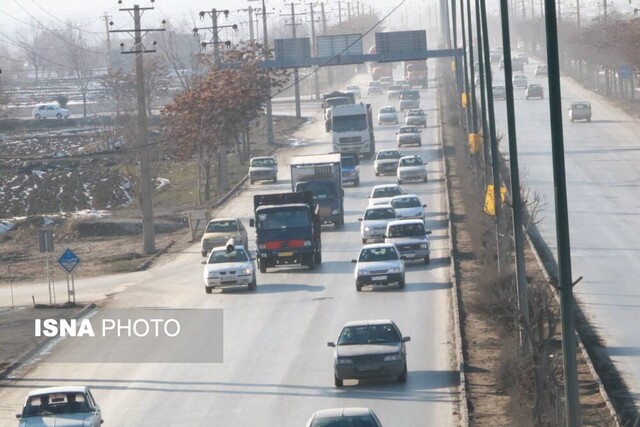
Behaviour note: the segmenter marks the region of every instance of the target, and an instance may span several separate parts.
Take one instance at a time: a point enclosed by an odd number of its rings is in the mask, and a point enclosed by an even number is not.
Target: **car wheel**
[[[407,379],[407,370],[406,361],[404,367],[402,374],[401,373],[398,377],[398,382],[401,383],[406,383]]]
[[[402,180],[398,179],[397,183],[398,181],[398,184],[402,184]]]
[[[422,146],[421,142],[416,145],[421,146]]]
[[[356,290],[357,292],[361,292],[362,288],[362,285],[357,283],[356,284]]]
[[[272,181],[273,183],[277,183],[277,179],[278,181],[277,177],[274,177]]]
[[[379,172],[375,171],[375,176],[379,176],[381,174]]]
[[[572,123],[575,121],[571,118],[570,121]]]
[[[255,290],[256,288],[256,278],[254,274],[252,281],[248,284],[248,289],[251,290]]]
[[[398,285],[400,289],[404,289],[405,287],[405,279],[403,278],[399,281]]]
[[[591,122],[591,118],[589,118],[588,117],[587,122]]]
[[[61,113],[57,113],[56,117],[57,119],[61,119],[62,118],[62,114]]]
[[[359,186],[360,181],[359,178],[355,180],[354,185],[355,186]]]
[[[424,183],[427,183],[428,182],[428,178],[426,176],[423,180]]]
[[[424,264],[429,264],[430,262],[430,257],[429,255],[425,257],[424,260]]]
[[[259,259],[258,262],[258,266],[261,273],[266,273],[267,269],[266,264],[264,260]]]
[[[211,294],[213,289],[213,288],[205,286],[205,290],[207,294]]]
[[[315,255],[315,259],[316,265],[320,266],[322,262],[322,254],[321,252],[317,252]]]
[[[338,378],[338,377],[334,375],[334,383],[336,387],[343,387],[343,380]]]
[[[530,97],[526,96],[526,100],[530,99],[528,98]]]
[[[40,114],[36,114],[35,117],[35,119],[39,120],[43,119],[42,118]]]
[[[367,243],[367,239],[363,238],[362,239],[362,244],[366,244]]]
[[[254,184],[256,182],[254,180],[250,179],[250,184]]]
[[[316,255],[312,254],[307,257],[306,267],[307,266],[309,270],[314,270],[315,268],[315,256]]]

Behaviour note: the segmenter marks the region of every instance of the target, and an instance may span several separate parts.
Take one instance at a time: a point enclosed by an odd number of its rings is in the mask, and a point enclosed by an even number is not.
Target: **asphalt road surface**
[[[423,130],[423,147],[403,147],[402,152],[419,153],[428,163],[429,183],[403,183],[404,190],[417,194],[428,204],[427,227],[433,230],[431,264],[407,263],[407,288],[355,291],[352,260],[361,248],[358,219],[367,205],[366,196],[374,184],[396,182],[395,176],[374,177],[371,160],[361,161],[361,186],[345,190],[345,226],[338,231],[331,226],[323,227],[323,265],[312,272],[298,267],[258,274],[257,291],[233,290],[205,295],[198,245],[145,272],[76,282],[80,300],[98,300],[111,293],[98,310],[135,307],[220,308],[224,310],[224,363],[212,364],[110,364],[106,352],[101,363],[48,363],[45,353],[16,373],[16,378],[0,385],[0,425],[12,425],[28,390],[44,386],[80,384],[90,386],[103,410],[105,425],[122,426],[256,426],[302,426],[315,410],[334,407],[361,406],[373,408],[385,426],[456,426],[457,381],[450,304],[449,250],[443,175],[434,88],[422,91],[422,107],[428,111],[428,128]],[[404,335],[412,336],[408,348],[408,382],[402,385],[393,380],[347,382],[340,390],[333,385],[332,350],[325,344],[335,339],[343,324],[349,320],[384,318],[395,320]],[[277,184],[261,183],[246,186],[215,215],[241,217],[247,226],[252,213],[252,195],[260,193],[289,191],[288,160],[294,154],[331,152],[330,135],[325,133],[321,119],[307,124],[299,134],[302,145],[279,152],[281,178]],[[91,351],[69,337],[47,349],[59,358]],[[376,127],[377,149],[395,147],[395,126]],[[31,294],[47,292],[42,286],[24,286],[15,296],[17,304],[29,304]],[[375,112],[380,105],[398,105],[398,101],[387,102],[385,94],[363,99],[373,103]],[[115,342],[109,352],[122,353],[133,351],[124,340]],[[200,334],[206,340],[210,326],[202,323]],[[2,306],[9,300],[8,290],[1,290]],[[369,78],[362,74],[355,79],[364,87]]]
[[[637,237],[640,229],[640,171],[640,146],[638,142],[640,123],[593,92],[585,89],[570,79],[562,78],[563,121],[573,281],[580,276],[585,277],[574,289],[578,301],[605,344],[605,349],[621,372],[637,404],[640,391],[640,338],[636,326],[640,313],[640,294],[637,281],[640,271],[637,259],[640,248]],[[546,203],[538,218],[540,231],[555,257],[557,253],[554,192],[549,117],[548,85],[547,76],[534,77],[535,64],[532,60],[524,69],[530,83],[540,83],[544,86],[545,100],[525,99],[525,90],[515,90],[515,102],[519,160],[522,171],[522,180],[532,191],[544,197]],[[569,122],[567,109],[572,101],[590,101],[592,106],[592,122]],[[496,104],[497,130],[506,136],[500,147],[507,151],[506,102],[498,100]],[[504,73],[494,65],[495,81],[504,82]]]

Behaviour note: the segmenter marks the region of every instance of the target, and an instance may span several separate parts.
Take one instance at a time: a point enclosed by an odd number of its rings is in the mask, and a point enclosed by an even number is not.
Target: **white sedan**
[[[347,85],[346,88],[344,92],[349,93],[353,93],[356,98],[360,98],[361,96],[361,90],[359,86],[357,85]]]
[[[369,285],[375,286],[396,283],[402,289],[405,285],[405,266],[395,245],[391,243],[377,243],[363,246],[357,259],[351,261],[356,264],[354,271],[354,276],[356,284],[356,289],[359,293],[364,285]]]
[[[377,116],[378,125],[387,124],[399,124],[398,113],[394,106],[383,106],[379,108]]]
[[[428,206],[422,203],[418,196],[414,195],[403,195],[399,196],[396,196],[391,199],[390,204],[394,209],[398,217],[399,218],[406,219],[410,218],[423,219],[425,214],[424,209]]]
[[[21,413],[15,416],[19,419],[19,427],[36,426],[95,427],[99,427],[103,422],[101,410],[88,387],[84,386],[60,386],[33,390],[28,394]]]
[[[391,206],[385,205],[375,205],[366,209],[362,218],[358,218],[361,223],[361,228],[362,244],[367,243],[368,240],[378,240],[383,241],[386,227],[389,222],[397,219],[398,217],[395,210]]]
[[[255,290],[256,286],[256,274],[253,260],[243,245],[235,245],[233,239],[229,239],[226,246],[222,246],[213,248],[207,260],[201,263],[205,265],[203,275],[206,293],[212,293],[212,290],[217,287],[221,288],[231,286],[247,286],[249,290]]]
[[[428,181],[426,165],[425,164],[419,155],[414,155],[410,156],[405,156],[400,159],[397,170],[398,185],[406,181],[415,180],[419,180],[426,183]]]
[[[392,197],[399,195],[404,194],[403,190],[399,185],[395,184],[381,184],[373,187],[371,192],[369,196],[367,196],[369,199],[369,206],[380,205],[388,205]]]

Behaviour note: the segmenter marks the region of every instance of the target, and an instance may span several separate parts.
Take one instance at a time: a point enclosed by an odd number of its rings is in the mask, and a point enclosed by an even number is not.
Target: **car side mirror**
[[[400,259],[403,260],[403,261],[409,259],[405,256],[401,256]]]
[[[17,414],[15,415],[17,419],[21,419],[22,415],[21,414]]]
[[[251,261],[255,261],[256,259],[257,258],[253,256],[251,257],[250,258]]]
[[[358,221],[362,222],[363,220],[363,218],[358,218]]]
[[[411,341],[411,337],[407,336],[408,337],[403,337],[402,340],[402,342],[407,342]]]
[[[254,219],[250,219],[249,222],[250,227],[254,227],[255,225],[255,221]]]
[[[432,234],[432,230],[428,230],[424,233],[427,235],[428,235]]]
[[[356,259],[352,259],[351,262],[352,263],[357,263],[357,260]]]
[[[327,346],[330,347],[335,347],[335,343],[333,342],[327,342]]]
[[[428,206],[425,204],[423,204],[422,207],[425,208]]]
[[[205,261],[201,261],[202,266],[203,265],[206,265],[208,263]]]

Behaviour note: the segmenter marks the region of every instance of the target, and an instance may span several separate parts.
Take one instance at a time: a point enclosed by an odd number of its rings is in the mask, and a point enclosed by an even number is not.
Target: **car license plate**
[[[372,280],[375,281],[379,281],[388,279],[386,275],[381,275],[379,276],[372,276]]]
[[[407,253],[403,255],[408,258],[412,258],[415,257],[415,253]]]
[[[224,280],[220,282],[223,284],[232,284],[238,282],[235,280]]]
[[[293,256],[293,252],[281,252],[277,254],[279,255],[277,256],[282,257],[289,257]]]

